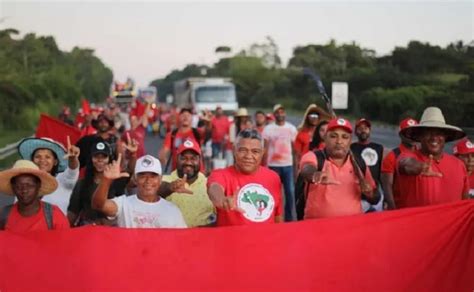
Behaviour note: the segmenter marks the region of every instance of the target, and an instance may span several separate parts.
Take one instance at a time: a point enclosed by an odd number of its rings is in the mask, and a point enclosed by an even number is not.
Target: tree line
[[[29,33],[20,38],[18,30],[12,29],[0,30],[0,130],[26,129],[31,130],[35,129],[40,112],[47,112],[56,115],[64,104],[76,108],[79,104],[82,97],[94,102],[102,101],[108,96],[113,76],[111,70],[104,65],[100,59],[95,56],[92,49],[75,47],[69,52],[61,51],[52,36],[37,36],[33,33]]]
[[[208,77],[231,77],[236,85],[239,103],[243,106],[270,107],[277,102],[281,103],[290,108],[301,110],[311,103],[323,104],[313,81],[303,74],[302,68],[309,68],[319,73],[329,94],[331,90],[331,81],[344,81],[349,83],[349,109],[345,111],[338,111],[339,114],[361,116],[394,124],[406,116],[419,117],[425,107],[431,105],[440,107],[450,123],[466,127],[474,127],[473,117],[474,113],[474,44],[464,44],[461,40],[443,47],[411,40],[406,47],[397,47],[387,56],[377,56],[376,51],[361,47],[357,43],[338,44],[333,39],[324,45],[314,44],[296,47],[286,67],[282,66],[277,45],[271,37],[267,37],[264,42],[252,45],[248,48],[232,55],[230,47],[222,46],[216,48],[216,53],[220,55],[219,61],[211,66],[195,64],[191,64],[180,70],[174,70],[164,78],[152,81],[151,85],[156,86],[160,97],[165,98],[167,94],[172,94],[174,81],[189,77],[201,76],[205,72]]]

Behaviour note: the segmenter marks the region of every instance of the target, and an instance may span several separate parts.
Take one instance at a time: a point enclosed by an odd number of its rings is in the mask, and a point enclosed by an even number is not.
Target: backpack
[[[50,204],[46,202],[42,202],[44,207],[44,213],[43,211],[44,217],[49,231],[53,229],[53,205]],[[7,205],[9,206],[5,206],[0,214],[0,230],[5,230],[5,228],[7,224],[8,218],[12,208],[15,205]]]
[[[398,158],[401,153],[401,151],[399,147],[397,147],[391,150],[395,153],[394,154],[396,159]]]
[[[299,221],[304,219],[304,214],[307,196],[309,188],[309,184],[305,182],[304,177],[299,173],[295,183],[295,194],[296,206],[297,220]],[[325,150],[315,150],[314,153],[316,155],[317,163],[317,171],[322,171],[324,164],[327,159],[327,155]],[[355,155],[354,157],[356,162],[358,166],[362,171],[365,176],[366,169],[367,169],[365,161],[359,156]]]
[[[164,169],[164,173],[166,173],[168,170],[171,162],[174,149],[174,140],[176,135],[178,131],[178,127],[171,132],[171,147],[169,156]],[[200,145],[201,139],[200,134],[198,130],[196,128],[192,127],[192,133],[196,142],[198,142]]]

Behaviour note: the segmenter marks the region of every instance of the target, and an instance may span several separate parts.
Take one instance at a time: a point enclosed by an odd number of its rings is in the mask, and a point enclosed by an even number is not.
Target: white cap
[[[146,155],[141,157],[137,160],[135,167],[135,174],[146,172],[157,173],[155,174],[161,175],[162,173],[162,169],[160,161],[156,158],[150,155]]]

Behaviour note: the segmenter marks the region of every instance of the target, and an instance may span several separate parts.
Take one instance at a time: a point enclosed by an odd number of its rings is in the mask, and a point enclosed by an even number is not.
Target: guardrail
[[[19,144],[23,139],[20,140],[14,143],[9,144],[3,148],[0,149],[0,160],[2,160],[8,157],[13,154],[17,151],[17,147]],[[35,136],[33,135],[29,136],[31,137]]]

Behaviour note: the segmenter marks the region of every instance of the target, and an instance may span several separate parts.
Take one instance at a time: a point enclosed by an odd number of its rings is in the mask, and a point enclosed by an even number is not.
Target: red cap
[[[453,151],[454,154],[465,154],[474,153],[474,145],[471,141],[466,138],[461,140],[454,146]]]
[[[333,129],[337,128],[341,128],[348,132],[348,133],[352,133],[353,130],[352,127],[351,123],[347,120],[343,118],[335,118],[331,120],[330,120],[327,127],[327,131],[333,130]]]
[[[407,118],[403,120],[400,123],[399,127],[399,131],[401,131],[407,128],[419,124],[417,123],[419,122],[412,118]]]
[[[201,150],[199,144],[197,143],[193,140],[186,140],[178,147],[177,152],[178,155],[187,150],[192,150],[198,154],[199,155],[201,155]]]
[[[267,113],[266,115],[266,119],[270,121],[274,121],[275,119],[273,114],[271,113]]]
[[[356,123],[356,128],[362,124],[362,123],[366,123],[369,128],[371,127],[371,125],[370,121],[364,118],[360,118]]]

